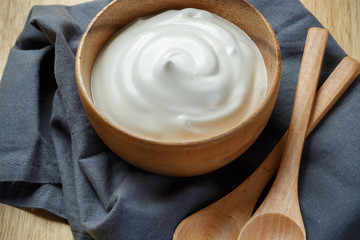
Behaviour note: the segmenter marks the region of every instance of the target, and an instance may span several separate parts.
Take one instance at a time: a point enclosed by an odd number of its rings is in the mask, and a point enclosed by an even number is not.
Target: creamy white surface
[[[164,141],[187,141],[198,140],[216,135],[223,132],[236,125],[256,110],[263,98],[267,87],[267,78],[265,66],[261,55],[256,46],[246,34],[235,25],[220,17],[202,10],[192,9],[185,9],[179,11],[171,10],[147,19],[140,19],[113,37],[104,47],[97,58],[92,73],[92,94],[95,105],[103,115],[126,132],[149,139]]]

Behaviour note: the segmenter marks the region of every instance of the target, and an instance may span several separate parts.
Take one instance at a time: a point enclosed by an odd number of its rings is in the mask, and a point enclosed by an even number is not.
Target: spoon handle
[[[239,192],[247,192],[246,200],[241,201],[252,210],[262,191],[278,167],[281,156],[289,159],[282,164],[283,171],[279,173],[281,178],[289,178],[284,181],[297,183],[298,169],[297,165],[299,165],[306,131],[311,112],[312,107],[315,96],[316,88],[321,68],[323,58],[325,51],[328,34],[328,30],[317,28],[311,28],[308,33],[303,56],[295,98],[293,112],[291,120],[290,128],[271,153],[253,174],[241,185],[229,195],[243,195]],[[285,145],[288,138],[293,144],[288,144],[286,149]],[[239,214],[239,221],[240,219],[244,216]],[[316,117],[321,117],[325,114],[322,114]],[[292,172],[288,176],[288,171]],[[328,102],[324,101],[326,106]],[[279,182],[279,176],[277,178]],[[286,184],[288,189],[288,184]]]
[[[353,82],[360,73],[360,62],[348,56],[342,60],[319,89],[316,94],[310,119],[307,127],[306,136],[308,136],[317,125]],[[255,205],[256,200],[259,198],[266,185],[274,175],[279,166],[288,134],[288,130],[280,140],[268,156],[262,163],[244,183],[242,184],[232,192],[230,194],[236,195],[241,191],[246,191],[249,204],[253,202],[252,210]]]
[[[276,177],[268,195],[260,207],[257,212],[282,212],[287,215],[293,215],[299,225],[303,225],[298,202],[298,179],[300,162],[308,124],[315,97],[316,89],[321,70],[322,63],[325,51],[328,35],[328,31],[320,28],[310,28],[306,40],[299,76],[288,133],[287,139],[284,148],[282,159]]]
[[[323,118],[326,114],[344,93],[349,87],[360,73],[360,62],[348,56],[342,60],[317,92],[309,122],[306,133],[307,137],[317,125]]]
[[[328,35],[328,30],[317,28],[310,28],[307,35],[294,101],[288,134],[285,144],[283,154],[277,174],[273,184],[267,196],[254,215],[246,224],[240,233],[239,239],[306,239],[306,233],[301,214],[298,198],[298,179],[300,162],[307,129],[313,104],[326,46]]]
[[[246,192],[249,190],[248,202],[253,202],[257,200],[267,183],[278,168],[281,159],[284,155],[285,145],[289,135],[289,131],[292,131],[291,141],[296,141],[298,142],[291,145],[295,146],[295,149],[286,149],[288,153],[300,155],[307,127],[311,112],[314,97],[322,63],[322,61],[325,51],[328,33],[328,30],[317,28],[310,28],[308,34],[307,39],[305,44],[304,53],[300,70],[297,89],[304,88],[303,95],[297,90],[294,103],[294,109],[291,119],[293,123],[290,128],[281,139],[273,150],[264,161],[250,177],[242,184],[247,187]],[[314,116],[310,120],[318,120],[312,123],[311,131],[325,114],[330,107],[323,109],[326,106],[332,102],[335,102],[335,99],[323,98],[323,94],[318,94],[316,103],[318,104],[323,103],[313,111]],[[294,130],[294,124],[298,125],[297,128],[301,130]],[[327,86],[324,92],[330,92]],[[298,175],[296,172],[292,174]],[[332,84],[337,83],[332,81]],[[331,94],[326,96],[332,96]],[[299,162],[299,159],[295,161]]]
[[[290,123],[287,140],[285,145],[281,163],[278,170],[278,173],[273,186],[276,187],[278,182],[280,183],[277,194],[286,196],[290,189],[296,190],[297,195],[297,190],[299,167],[304,144],[306,131],[315,97],[316,89],[320,74],[328,36],[328,30],[317,28],[311,28],[308,32],[304,50],[294,102]]]

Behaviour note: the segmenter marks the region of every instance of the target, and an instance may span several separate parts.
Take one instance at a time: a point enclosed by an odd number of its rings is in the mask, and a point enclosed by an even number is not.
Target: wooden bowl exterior
[[[192,176],[207,173],[217,169],[227,164],[236,158],[249,148],[259,136],[268,121],[274,107],[280,83],[281,69],[281,58],[280,49],[274,32],[264,17],[251,5],[245,1],[221,0],[144,0],[140,1],[124,0],[112,2],[101,11],[97,15],[89,25],[81,39],[76,57],[76,77],[79,94],[86,113],[92,125],[99,136],[111,150],[126,161],[144,170],[159,174],[171,176]],[[209,139],[180,143],[173,143],[159,142],[142,139],[132,136],[116,127],[97,110],[93,103],[91,93],[91,71],[97,55],[107,40],[120,29],[136,18],[154,14],[170,9],[180,9],[189,7],[203,9],[223,17],[237,25],[249,35],[261,51],[265,62],[268,75],[268,89],[264,100],[259,108],[248,119],[229,131]]]

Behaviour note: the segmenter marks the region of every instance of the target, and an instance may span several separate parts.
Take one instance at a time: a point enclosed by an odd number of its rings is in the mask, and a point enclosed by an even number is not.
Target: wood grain
[[[344,50],[347,54],[355,59],[360,61],[360,44],[359,40],[360,34],[360,1],[358,0],[301,0],[305,7],[309,9],[317,18],[330,33]]]
[[[347,54],[360,61],[360,46],[359,42],[360,36],[360,1],[356,0],[300,0],[319,20],[330,32]],[[48,216],[39,216],[36,210],[36,214],[6,205],[0,203],[0,239],[60,239],[73,239],[68,225],[63,222]],[[3,72],[10,48],[14,44],[16,39],[23,27],[27,16],[30,10],[33,5],[58,4],[64,4],[68,5],[86,2],[89,0],[0,0],[0,78]]]
[[[5,240],[17,240],[23,239],[36,240],[63,239],[65,240],[73,238],[70,228],[66,221],[51,214],[45,211],[30,209],[25,210],[23,209],[12,207],[2,204],[0,204],[0,239]]]
[[[0,3],[0,61],[0,79],[1,79],[6,62],[9,52],[10,48],[15,44],[16,39],[22,30],[29,12],[34,5],[51,5],[56,4],[69,5],[73,5],[86,2],[90,0],[25,0],[1,0]]]

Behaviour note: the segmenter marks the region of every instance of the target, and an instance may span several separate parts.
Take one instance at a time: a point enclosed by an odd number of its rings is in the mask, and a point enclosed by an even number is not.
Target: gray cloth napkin
[[[74,59],[79,40],[88,23],[109,1],[99,0],[71,7],[59,6],[35,6],[30,13],[23,31],[11,51],[0,87],[0,202],[17,206],[45,209],[68,220],[75,239],[99,239],[154,240],[171,239],[175,227],[182,219],[224,196],[246,179],[257,166],[265,158],[288,127],[303,49],[308,28],[320,25],[298,0],[251,1],[264,15],[274,29],[280,43],[283,61],[281,86],[275,109],[266,128],[258,140],[246,153],[224,168],[205,175],[187,178],[165,177],[148,173],[131,166],[113,154],[96,135],[83,110],[76,87],[74,71]],[[300,173],[299,188],[300,203],[309,240],[360,239],[360,146],[360,86],[358,78],[346,93],[307,139],[305,144]],[[320,86],[345,55],[331,36],[328,42],[320,80]]]

